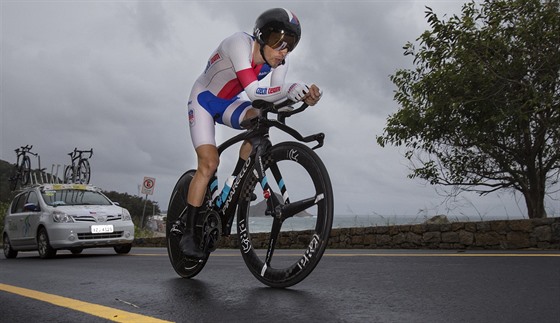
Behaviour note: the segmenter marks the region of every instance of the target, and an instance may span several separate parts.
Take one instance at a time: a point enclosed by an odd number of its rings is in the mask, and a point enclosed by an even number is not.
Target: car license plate
[[[112,233],[113,231],[113,225],[92,225],[91,228],[91,232],[94,233]]]

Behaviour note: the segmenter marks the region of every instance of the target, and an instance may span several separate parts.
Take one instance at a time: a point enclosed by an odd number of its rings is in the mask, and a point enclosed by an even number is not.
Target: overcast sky
[[[403,56],[403,45],[408,41],[415,41],[428,26],[424,17],[425,6],[431,7],[440,16],[460,13],[463,1],[131,1],[1,1],[1,52],[0,159],[15,163],[14,149],[32,143],[33,151],[40,154],[42,165],[50,170],[51,164],[68,164],[70,160],[67,154],[75,148],[94,150],[92,165],[92,183],[105,189],[137,195],[144,176],[156,178],[155,194],[150,197],[165,211],[174,182],[185,170],[196,167],[194,151],[188,130],[186,103],[193,82],[202,71],[210,54],[222,39],[237,31],[251,32],[256,16],[270,7],[285,7],[297,14],[302,26],[302,40],[292,55],[288,81],[303,81],[316,84],[324,90],[324,96],[319,105],[287,121],[306,135],[320,131],[326,134],[325,146],[317,151],[328,168],[334,188],[336,214],[358,215],[407,216],[445,214],[451,215],[523,217],[526,212],[523,199],[508,192],[481,197],[467,193],[454,200],[444,199],[435,188],[418,180],[407,179],[409,165],[398,148],[380,148],[374,138],[382,133],[387,117],[399,108],[393,100],[394,86],[388,77],[398,69],[412,67],[411,58]],[[221,184],[238,157],[234,154],[224,156],[220,168]],[[218,124],[217,141],[221,142],[237,132]],[[560,201],[547,199],[548,215],[560,213]],[[272,141],[282,140],[273,134]]]

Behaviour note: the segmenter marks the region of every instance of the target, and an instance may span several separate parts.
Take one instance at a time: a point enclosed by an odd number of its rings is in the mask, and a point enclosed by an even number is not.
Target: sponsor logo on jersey
[[[189,122],[192,127],[195,123],[195,119],[194,110],[189,109],[188,114]]]
[[[205,69],[205,74],[209,68],[215,63],[220,60],[221,60],[221,57],[219,53],[217,53],[211,57],[208,61],[207,65]]]
[[[269,88],[268,90],[268,94],[273,94],[279,92],[280,92],[281,87],[279,86],[277,87]]]
[[[258,95],[266,95],[267,93],[267,88],[257,88],[256,93]]]
[[[214,63],[221,58],[220,54],[218,53],[216,53],[210,60],[210,64],[213,64]]]

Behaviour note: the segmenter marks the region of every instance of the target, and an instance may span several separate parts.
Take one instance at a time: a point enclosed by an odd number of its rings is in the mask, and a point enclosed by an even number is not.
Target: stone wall
[[[328,248],[335,249],[469,249],[504,250],[529,249],[560,249],[560,218],[555,218],[524,220],[512,220],[431,224],[402,225],[332,229]],[[301,232],[284,232],[279,240],[283,248],[306,248],[306,242],[299,239]],[[138,247],[147,246],[165,247],[165,238],[149,238],[147,239],[136,239],[134,245]],[[229,237],[222,237],[219,248],[238,248],[237,234]],[[262,248],[267,242],[267,233],[252,234],[254,248]]]

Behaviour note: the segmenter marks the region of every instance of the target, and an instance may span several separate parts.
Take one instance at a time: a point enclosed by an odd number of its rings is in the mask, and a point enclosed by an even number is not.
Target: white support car
[[[107,247],[113,247],[116,253],[127,254],[131,249],[134,238],[134,226],[129,212],[111,201],[95,186],[79,184],[45,184],[26,188],[14,198],[6,214],[3,236],[3,245],[6,258],[15,258],[19,251],[27,251],[38,250],[40,258],[50,258],[56,255],[57,250],[64,249],[70,250],[74,254],[80,254],[84,248]]]

